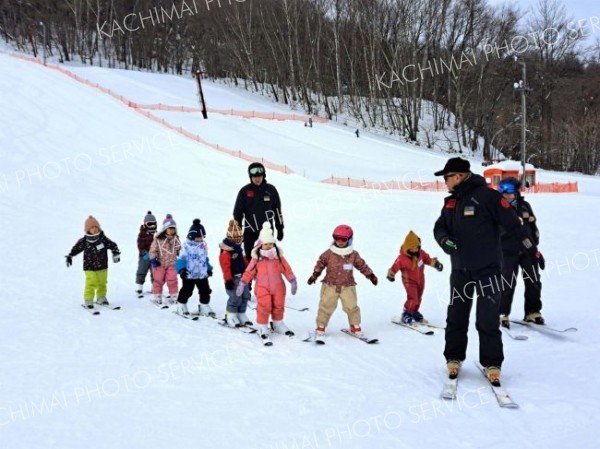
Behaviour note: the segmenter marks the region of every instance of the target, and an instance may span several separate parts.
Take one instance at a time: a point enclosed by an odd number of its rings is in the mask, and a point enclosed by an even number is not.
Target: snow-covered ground
[[[281,245],[300,282],[297,296],[287,298],[290,306],[311,308],[308,312],[287,311],[285,320],[299,335],[313,328],[320,287],[305,285],[319,254],[327,248],[334,225],[348,223],[355,229],[355,247],[381,278],[377,288],[356,274],[365,333],[380,339],[380,345],[366,345],[337,331],[347,324],[341,308],[332,317],[329,342],[323,347],[275,336],[273,348],[262,348],[258,338],[220,327],[212,319],[188,322],[133,295],[137,255],[135,238],[147,209],[160,219],[172,212],[184,237],[194,217],[200,217],[207,230],[211,261],[218,266],[218,242],[223,238],[238,189],[248,181],[245,162],[204,147],[172,133],[111,98],[51,70],[0,54],[0,99],[4,112],[0,127],[0,224],[2,231],[0,268],[4,298],[0,303],[0,447],[5,448],[274,448],[377,448],[448,447],[471,448],[597,447],[596,419],[600,401],[594,386],[600,338],[595,331],[600,283],[600,241],[596,232],[600,197],[599,178],[544,172],[539,179],[580,181],[579,194],[537,194],[529,197],[538,217],[547,268],[543,275],[544,313],[549,323],[558,327],[578,326],[579,332],[558,337],[526,329],[513,330],[530,338],[526,341],[505,340],[504,385],[522,408],[515,410],[499,409],[485,381],[473,365],[478,353],[477,333],[471,328],[468,359],[460,381],[458,402],[441,402],[439,395],[445,372],[442,331],[431,338],[389,323],[401,311],[404,295],[402,284],[386,282],[385,274],[410,228],[422,237],[423,247],[447,266],[442,274],[429,269],[422,312],[432,321],[443,324],[448,296],[448,259],[433,241],[432,228],[441,208],[444,193],[356,190],[316,183],[331,174],[379,180],[394,179],[431,180],[447,156],[365,134],[357,140],[351,129],[324,124],[308,129],[298,122],[272,122],[213,115],[206,122],[189,114],[162,113],[207,140],[290,166],[297,174],[284,175],[269,170],[267,177],[280,191],[286,220],[286,236]],[[100,316],[89,315],[79,307],[83,285],[80,256],[68,270],[63,257],[83,232],[83,220],[90,214],[96,215],[107,235],[120,245],[123,260],[109,268],[109,300],[123,307],[120,311],[102,310]],[[95,80],[138,102],[196,106],[194,82],[180,77],[98,69],[74,68],[81,75]],[[288,112],[263,99],[207,83],[205,96],[212,107]],[[213,308],[222,315],[226,299],[219,267],[211,279]],[[514,305],[515,318],[520,318],[523,294],[520,282]],[[482,172],[481,164],[473,160],[474,171]]]

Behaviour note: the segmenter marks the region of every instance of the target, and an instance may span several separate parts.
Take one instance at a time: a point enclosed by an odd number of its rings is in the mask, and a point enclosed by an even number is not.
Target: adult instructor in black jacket
[[[447,312],[444,355],[446,359],[450,377],[456,377],[466,356],[469,317],[473,299],[477,296],[476,325],[479,335],[479,360],[491,382],[499,385],[501,365],[504,359],[501,332],[499,328],[499,311],[502,286],[501,272],[502,264],[502,252],[500,240],[501,227],[507,232],[514,235],[524,249],[534,257],[538,250],[523,229],[515,211],[500,193],[488,187],[484,177],[471,173],[469,161],[459,158],[450,158],[442,170],[436,172],[434,176],[443,176],[448,189],[451,195],[445,198],[441,214],[434,226],[434,237],[443,250],[451,256],[451,273],[450,277],[451,297]]]
[[[234,218],[243,229],[243,235],[245,256],[249,262],[251,258],[251,253],[254,244],[258,238],[262,225],[265,221],[269,221],[273,229],[277,229],[277,238],[280,242],[283,238],[283,231],[284,227],[280,197],[276,188],[271,184],[267,183],[266,178],[266,171],[264,165],[255,161],[248,166],[248,174],[251,182],[240,189],[235,204],[233,214]]]

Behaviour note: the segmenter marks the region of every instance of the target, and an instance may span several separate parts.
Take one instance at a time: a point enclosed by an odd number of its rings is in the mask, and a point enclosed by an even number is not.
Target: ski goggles
[[[333,236],[334,240],[337,241],[344,242],[344,243],[349,241],[349,238],[344,236]]]
[[[249,174],[252,176],[262,176],[266,173],[265,172],[264,168],[260,167],[254,167],[249,170]]]
[[[499,185],[498,189],[499,193],[505,194],[516,194],[516,189],[514,185],[509,183],[504,183]]]

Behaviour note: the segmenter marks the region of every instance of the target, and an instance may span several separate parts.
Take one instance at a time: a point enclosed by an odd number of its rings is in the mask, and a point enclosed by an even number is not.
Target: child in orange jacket
[[[387,279],[391,282],[395,281],[395,274],[401,270],[403,284],[407,293],[407,298],[401,318],[402,323],[410,325],[416,322],[423,322],[423,316],[419,310],[425,285],[424,268],[426,264],[441,272],[444,266],[435,258],[431,258],[428,253],[421,249],[421,239],[411,230],[407,235],[398,256],[387,274]]]
[[[257,321],[259,333],[265,345],[270,345],[268,325],[269,315],[271,315],[275,332],[291,336],[295,334],[283,323],[286,290],[282,275],[290,282],[292,296],[296,294],[297,288],[296,278],[289,264],[283,256],[281,248],[277,247],[269,222],[265,222],[260,232],[259,237],[251,253],[251,260],[243,275],[241,280],[236,289],[236,294],[241,297],[247,285],[254,279],[256,279],[254,292],[257,298]]]

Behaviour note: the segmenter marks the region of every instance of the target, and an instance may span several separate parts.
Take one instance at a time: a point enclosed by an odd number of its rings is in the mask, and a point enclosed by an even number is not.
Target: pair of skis
[[[478,362],[474,362],[476,366],[488,382],[495,396],[500,407],[505,408],[519,408],[519,405],[513,400],[505,389],[499,385],[495,385],[491,383],[487,375],[483,366]],[[447,400],[457,400],[458,378],[455,378],[448,378],[444,383],[441,395],[441,398]]]
[[[121,307],[119,306],[112,305],[108,304],[104,304],[94,303],[94,307],[94,308],[90,308],[86,305],[85,304],[81,304],[82,307],[91,314],[94,315],[100,315],[100,311],[96,309],[95,307],[98,306],[106,308],[112,310],[120,310]]]
[[[410,324],[403,323],[400,317],[393,317],[391,321],[395,324],[405,327],[420,333],[424,335],[434,335],[435,333],[432,329],[443,329],[445,328],[430,323],[424,319],[422,322],[414,322]]]
[[[358,339],[368,344],[376,344],[380,341],[375,338],[369,338],[363,335],[357,335],[353,333],[348,329],[344,328],[345,329],[341,329],[341,332]],[[301,341],[308,342],[313,342],[318,345],[325,345],[325,338],[316,334],[317,333],[313,331],[308,333],[308,335]]]

